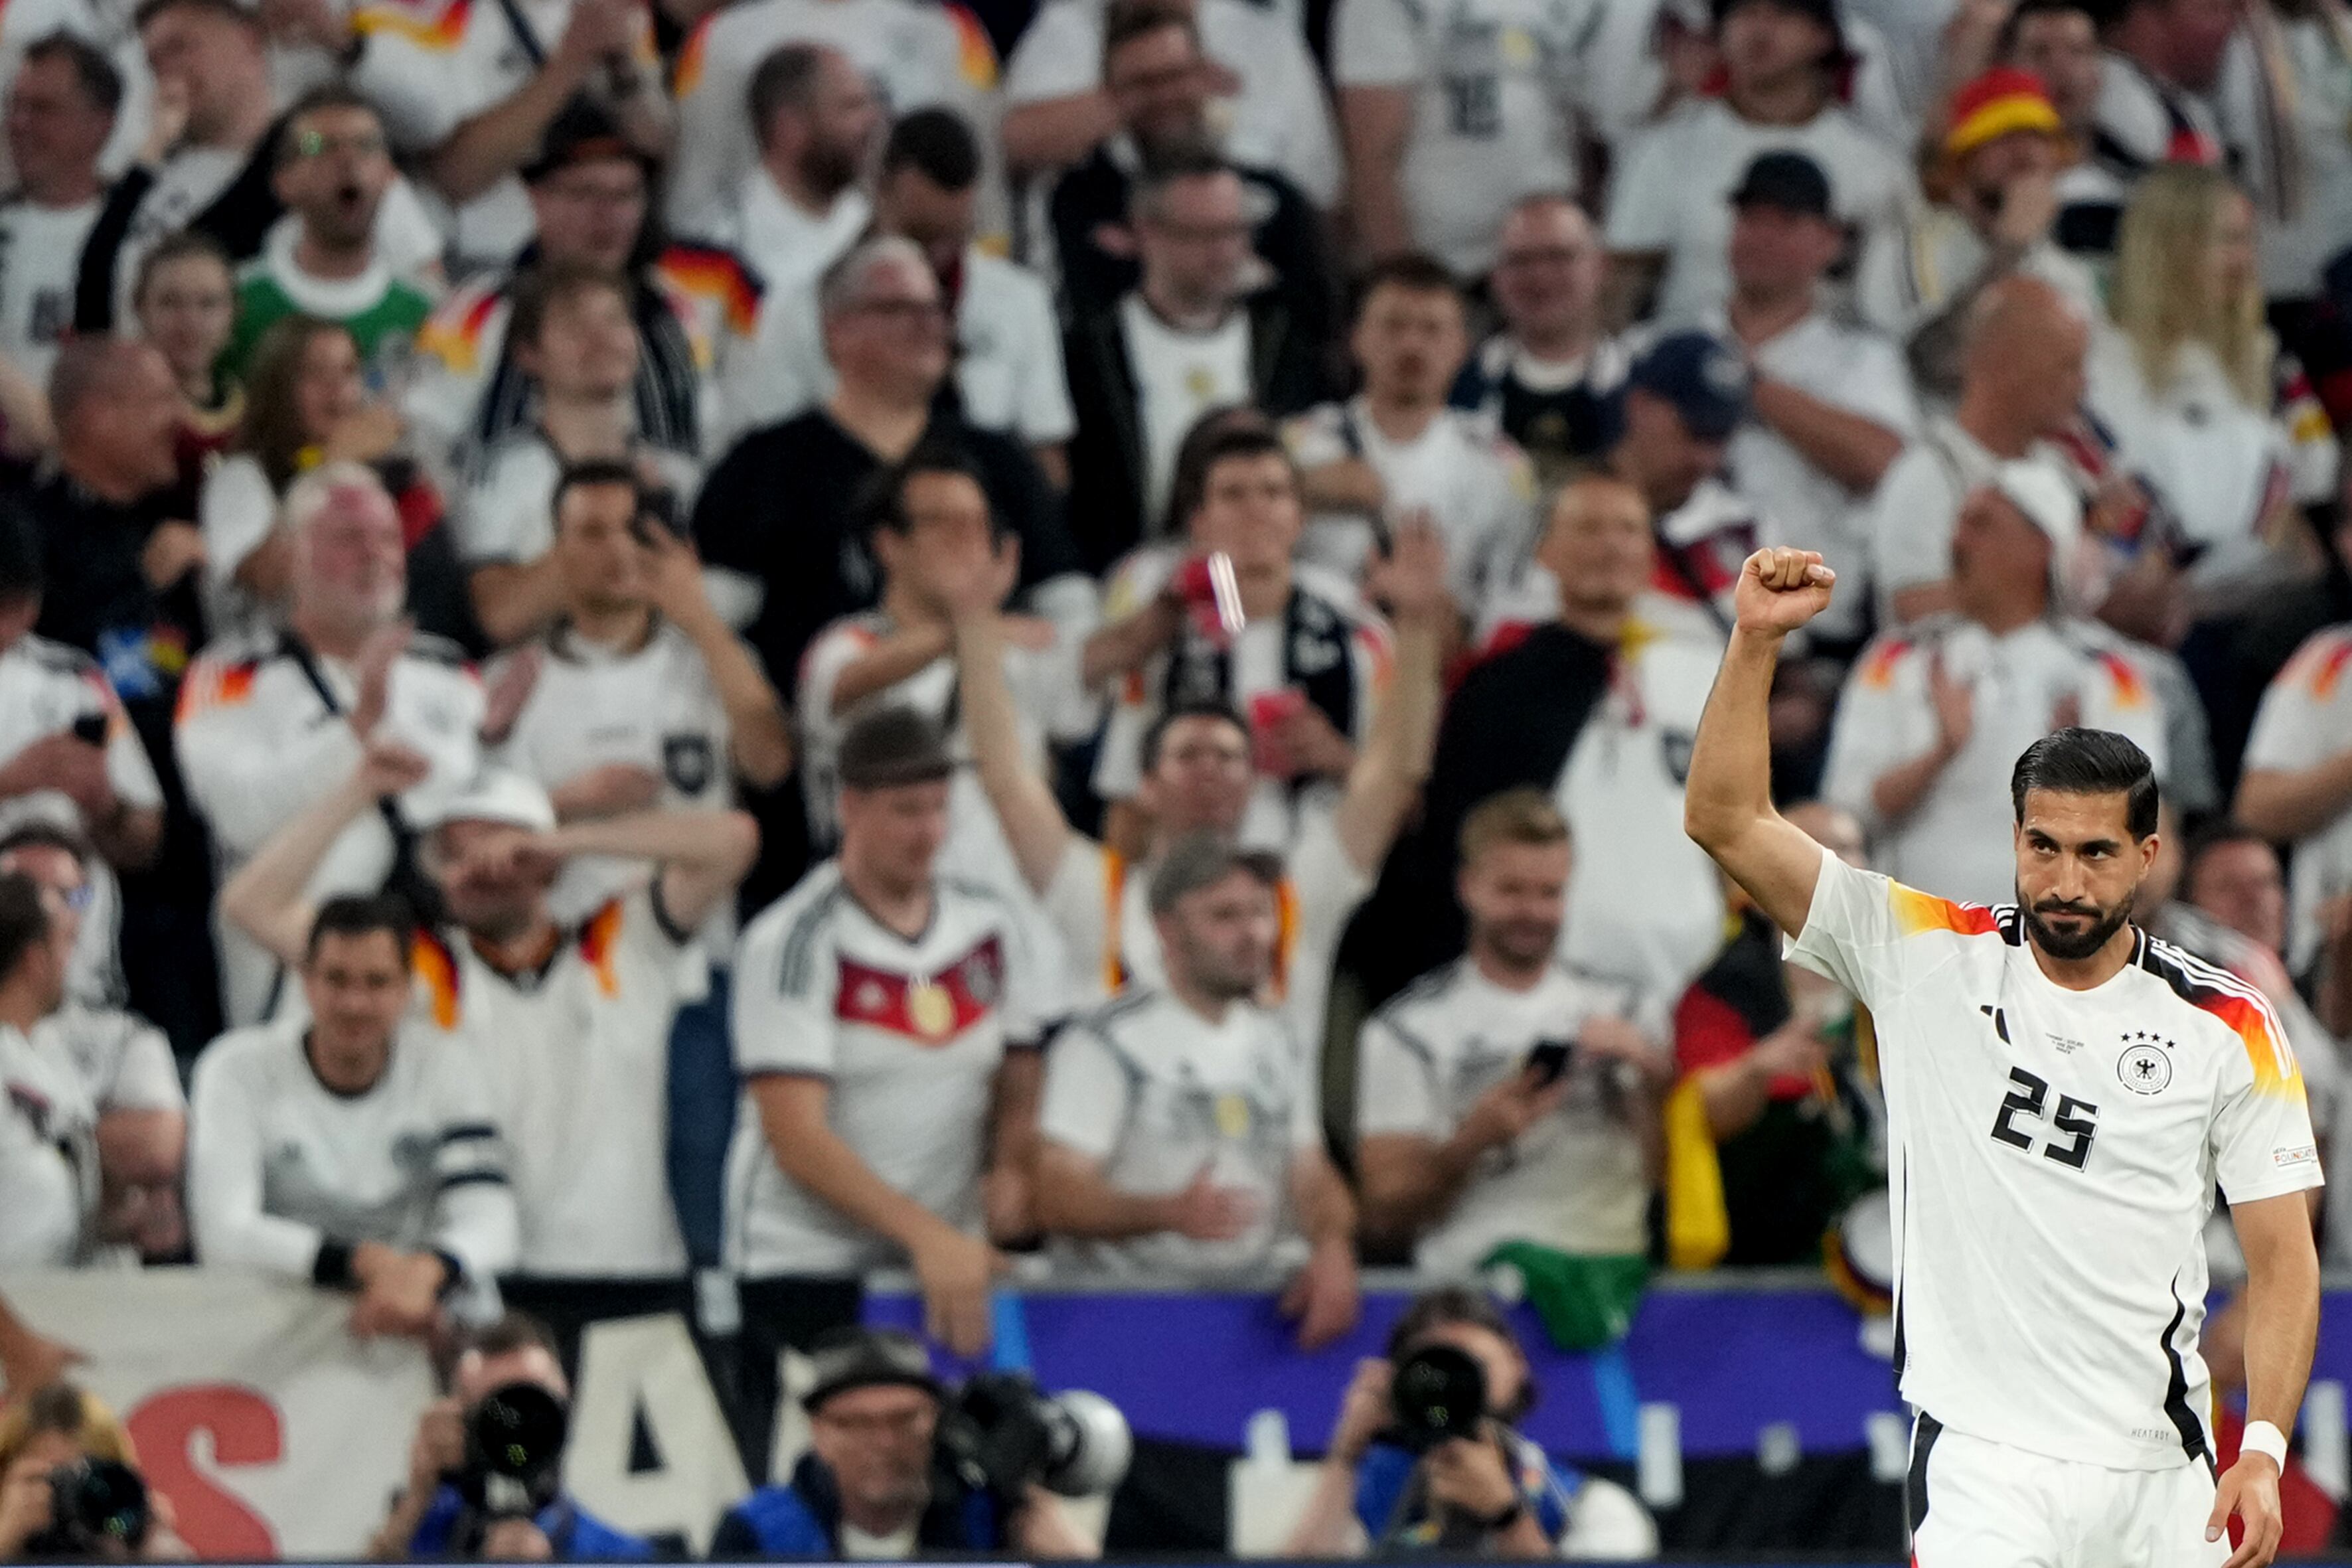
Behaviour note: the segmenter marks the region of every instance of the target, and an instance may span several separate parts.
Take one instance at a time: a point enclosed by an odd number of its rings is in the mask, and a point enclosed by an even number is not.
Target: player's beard
[[[2111,909],[2101,912],[2092,906],[2053,900],[2038,907],[2028,901],[2020,889],[2018,900],[2022,918],[2034,944],[2053,958],[2073,963],[2093,957],[2130,920],[2137,897],[2129,893]],[[2053,928],[2043,918],[2044,912],[2096,916],[2093,922],[2078,933]]]

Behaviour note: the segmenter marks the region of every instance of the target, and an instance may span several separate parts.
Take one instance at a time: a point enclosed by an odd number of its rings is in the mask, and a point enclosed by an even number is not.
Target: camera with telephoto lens
[[[1104,1396],[1083,1390],[1044,1395],[1025,1373],[991,1373],[973,1376],[945,1404],[936,1440],[943,1460],[964,1484],[1016,1501],[1033,1482],[1066,1498],[1108,1491],[1125,1476],[1132,1453],[1131,1433],[1123,1414]]]
[[[561,1467],[568,1435],[568,1412],[562,1401],[537,1384],[518,1382],[492,1389],[467,1416],[464,1463],[456,1485],[480,1521],[534,1517],[555,1500],[561,1488]]]
[[[87,1457],[51,1472],[50,1523],[23,1545],[26,1556],[34,1559],[89,1561],[133,1556],[145,1544],[152,1521],[151,1499],[144,1479],[131,1467],[112,1459]]]
[[[1425,1453],[1445,1441],[1478,1436],[1487,1413],[1487,1384],[1481,1363],[1466,1352],[1446,1343],[1422,1346],[1397,1363],[1391,1379],[1391,1395],[1396,1438],[1412,1452]]]

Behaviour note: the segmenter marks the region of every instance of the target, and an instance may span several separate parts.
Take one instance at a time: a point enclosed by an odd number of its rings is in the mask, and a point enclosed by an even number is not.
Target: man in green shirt
[[[346,88],[330,86],[308,94],[283,121],[275,157],[274,189],[292,217],[274,229],[240,278],[236,321],[223,360],[227,373],[244,376],[258,341],[273,323],[298,313],[340,322],[351,331],[372,381],[379,381],[407,350],[433,305],[433,294],[417,279],[396,276],[376,253],[374,233],[377,210],[395,174],[380,120],[372,106]]]

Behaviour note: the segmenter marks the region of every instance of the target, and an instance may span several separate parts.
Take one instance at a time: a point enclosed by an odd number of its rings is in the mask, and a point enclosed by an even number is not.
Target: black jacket
[[[1113,307],[1079,320],[1065,337],[1066,370],[1077,424],[1071,447],[1070,530],[1088,569],[1099,574],[1157,528],[1158,520],[1144,517],[1147,466],[1145,434],[1137,380],[1129,362],[1117,303]],[[1299,329],[1280,291],[1265,291],[1247,302],[1251,333],[1251,384],[1256,407],[1276,417],[1301,412],[1331,395],[1323,369],[1323,344]]]
[[[112,328],[119,272],[148,198],[159,183],[155,172],[142,164],[130,169],[114,183],[84,245],[76,282],[74,325],[78,333],[103,332]],[[179,226],[206,234],[222,246],[234,268],[259,254],[268,233],[286,210],[273,188],[277,150],[286,121],[282,116],[267,130],[239,171],[208,204]]]

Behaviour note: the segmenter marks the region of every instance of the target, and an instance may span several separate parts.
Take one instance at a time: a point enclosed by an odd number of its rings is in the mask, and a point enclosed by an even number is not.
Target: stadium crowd
[[[1010,1259],[1056,1276],[1278,1290],[1309,1349],[1352,1328],[1366,1262],[1463,1280],[1507,1268],[1564,1348],[1616,1340],[1655,1268],[1825,1264],[1865,1297],[1885,1230],[1882,1113],[1867,1014],[1806,973],[1683,831],[1682,786],[1742,560],[1762,543],[1820,551],[1839,584],[1773,693],[1775,791],[1835,853],[1954,900],[2011,897],[2009,770],[2023,746],[2069,724],[2121,731],[2157,762],[2174,847],[2138,918],[2264,994],[2286,1020],[2325,1144],[2352,1104],[2352,533],[2336,432],[2352,416],[2352,5],[2335,0],[16,0],[0,16],[7,184],[0,238],[0,1269],[195,1264],[348,1290],[353,1328],[548,1359],[500,1309],[501,1285],[731,1275],[748,1329],[803,1347],[856,1312],[856,1279],[910,1268],[939,1341],[974,1352]],[[2327,1205],[2325,1256],[2352,1262],[2352,1209]]]

